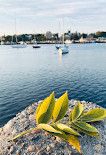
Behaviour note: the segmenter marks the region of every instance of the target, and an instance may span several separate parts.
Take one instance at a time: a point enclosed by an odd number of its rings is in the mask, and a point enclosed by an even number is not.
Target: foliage
[[[79,131],[89,135],[92,136],[96,137],[100,139],[99,135],[99,131],[94,127],[87,123],[87,122],[91,122],[103,120],[106,116],[106,110],[104,109],[93,109],[86,113],[84,113],[84,109],[83,105],[79,102],[71,112],[69,117],[69,121],[66,122],[66,124],[62,124],[64,123],[59,121],[65,116],[65,115],[68,109],[68,99],[67,90],[66,93],[61,96],[55,103],[55,99],[54,92],[48,97],[43,101],[41,102],[36,110],[35,116],[36,118],[37,124],[38,124],[36,128],[28,130],[13,138],[12,141],[24,135],[24,134],[32,132],[34,130],[42,129],[52,135],[57,136],[67,141],[72,145],[81,153],[78,137],[81,136],[81,133],[77,132]],[[52,123],[51,121],[52,119]],[[50,124],[47,124],[48,123]]]

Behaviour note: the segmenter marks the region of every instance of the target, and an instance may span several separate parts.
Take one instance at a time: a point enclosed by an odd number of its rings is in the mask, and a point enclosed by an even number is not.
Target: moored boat
[[[63,43],[62,47],[59,48],[59,53],[61,54],[65,54],[69,53],[69,49],[67,45],[65,44],[64,43],[64,30],[63,33]],[[63,31],[64,29],[64,19],[63,21]]]
[[[33,48],[40,48],[41,46],[37,44],[36,40],[34,44],[33,43]]]
[[[67,47],[64,43],[63,47],[59,48],[60,55],[61,54],[65,54],[70,52],[69,51],[68,45]]]
[[[27,47],[26,43],[22,44],[15,44],[10,47],[14,48],[26,48]]]

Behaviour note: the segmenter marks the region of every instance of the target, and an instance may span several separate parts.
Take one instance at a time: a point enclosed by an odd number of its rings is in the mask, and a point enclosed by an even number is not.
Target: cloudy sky
[[[14,34],[15,32],[15,17],[16,19],[16,28],[17,34],[26,33],[44,33],[48,30],[55,32],[62,31],[62,20],[64,17],[65,29],[66,32],[69,28],[73,32],[77,31],[90,33],[91,32],[95,32],[99,30],[104,31],[106,31],[106,0],[0,0],[0,36],[4,34]]]

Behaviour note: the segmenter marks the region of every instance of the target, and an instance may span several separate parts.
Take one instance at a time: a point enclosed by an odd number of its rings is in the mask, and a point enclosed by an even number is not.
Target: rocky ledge
[[[28,130],[32,128],[35,128],[37,124],[36,123],[35,116],[34,116],[36,108],[41,101],[37,102],[39,103],[35,103],[26,108],[25,110],[20,113],[19,113],[4,126],[0,129],[0,155],[47,155],[75,155],[79,155],[78,151],[72,146],[67,142],[57,137],[52,136],[47,134],[43,131],[42,130],[34,131],[30,134],[24,135],[23,137],[19,138],[14,142],[11,141],[12,138],[17,135],[24,131]],[[84,136],[79,138],[81,150],[83,155],[106,155],[106,118],[105,120],[98,122],[92,123],[98,130],[101,134],[101,137],[102,141],[94,137],[89,136],[85,135]],[[80,102],[83,104],[86,111],[96,108],[101,108],[101,107],[97,105],[90,102],[82,101]],[[68,115],[69,113],[74,107],[77,103],[77,101],[76,100],[72,100],[70,101],[69,102],[69,108],[67,113],[64,118],[66,120],[68,119]]]

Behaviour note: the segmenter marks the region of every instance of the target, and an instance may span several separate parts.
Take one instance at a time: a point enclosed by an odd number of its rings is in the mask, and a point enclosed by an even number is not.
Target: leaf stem
[[[28,133],[32,133],[30,132],[35,131],[39,129],[37,127],[26,131],[25,131],[18,135],[13,138],[12,141],[13,141],[22,136]]]

